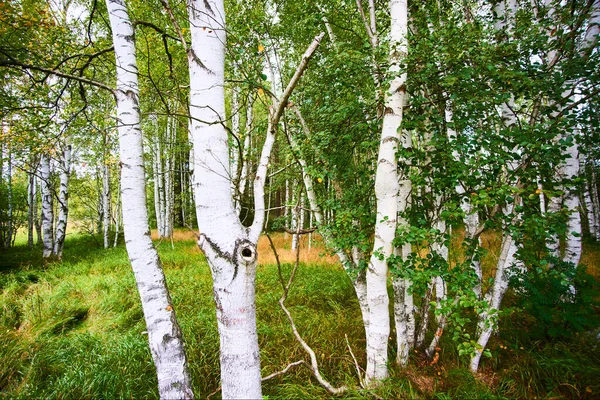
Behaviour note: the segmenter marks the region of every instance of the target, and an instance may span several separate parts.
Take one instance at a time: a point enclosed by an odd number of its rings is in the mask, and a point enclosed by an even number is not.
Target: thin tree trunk
[[[164,214],[163,219],[164,223],[163,234],[165,238],[171,238],[173,231],[173,206],[174,202],[173,195],[173,145],[174,127],[168,118],[167,123],[166,141],[164,151],[166,155],[165,159],[164,182],[164,208],[163,210]]]
[[[158,232],[159,238],[165,238],[165,201],[166,203],[165,194],[165,177],[163,165],[163,147],[161,143],[161,137],[159,136],[156,143],[156,153],[157,173],[158,195],[159,219],[157,219],[158,228]]]
[[[11,247],[13,234],[13,196],[12,173],[12,152],[9,147],[7,150],[8,155],[7,170],[7,191],[8,209],[7,218],[8,216],[7,227],[7,232],[5,246],[7,249]]]
[[[68,203],[69,191],[68,187],[70,174],[71,160],[71,145],[66,145],[62,156],[60,172],[60,184],[58,200],[59,204],[59,216],[56,228],[56,234],[54,246],[54,252],[55,256],[61,259],[65,240],[68,218]]]
[[[50,159],[48,155],[42,153],[40,161],[41,188],[42,204],[42,214],[41,218],[42,222],[43,240],[43,258],[48,259],[53,256],[54,232],[53,221],[54,223],[53,202],[53,193],[51,180]]]
[[[475,352],[470,361],[470,369],[474,374],[478,370],[481,357],[491,335],[497,326],[497,315],[500,308],[503,297],[508,287],[509,280],[507,272],[512,263],[515,258],[517,247],[512,236],[508,232],[504,234],[502,242],[500,256],[498,260],[493,286],[487,293],[486,298],[489,308],[479,316],[478,325],[478,336],[477,345]]]
[[[178,325],[162,268],[162,263],[151,240],[148,223],[142,138],[139,110],[139,96],[135,50],[134,31],[124,4],[121,0],[106,0],[113,36],[117,70],[117,89],[115,93],[117,104],[117,123],[118,127],[121,168],[121,194],[123,199],[127,199],[123,204],[123,220],[126,246],[140,295],[147,329],[150,348],[157,373],[159,394],[162,399],[188,399],[193,398],[181,331]]]
[[[566,209],[570,211],[567,223],[567,231],[565,243],[564,261],[571,263],[577,268],[581,257],[582,246],[581,239],[581,222],[579,208],[579,201],[578,190],[572,189],[566,193],[564,200],[564,205]],[[565,178],[572,181],[578,177],[579,173],[579,154],[577,145],[574,140],[567,150],[569,157],[566,161],[564,168],[565,174]]]
[[[109,166],[105,163],[103,170],[103,193],[102,197],[103,209],[103,243],[105,249],[109,247],[109,237],[111,217],[110,206],[110,183]]]
[[[152,169],[154,180],[153,178],[154,205],[156,224],[159,237],[160,237],[161,233],[162,217],[160,204],[161,198],[159,190],[159,179],[161,179],[158,170],[159,150],[157,144],[151,144],[152,154]]]
[[[34,191],[33,195],[34,201],[33,213],[34,227],[35,227],[37,240],[36,241],[36,245],[40,245],[43,243],[43,239],[41,221],[38,215],[38,180],[39,180],[37,176],[38,170],[36,169],[34,177]],[[42,184],[40,179],[40,192]]]
[[[113,244],[113,247],[117,247],[119,235],[120,234],[121,216],[121,204],[122,204],[120,191],[117,191],[116,209],[115,212],[115,232]]]
[[[28,247],[33,249],[34,243],[34,227],[35,223],[34,216],[34,208],[37,207],[35,195],[35,186],[36,184],[35,179],[35,175],[36,171],[34,170],[28,174],[28,191],[27,189],[28,197]],[[31,163],[32,167],[33,169],[33,163]]]

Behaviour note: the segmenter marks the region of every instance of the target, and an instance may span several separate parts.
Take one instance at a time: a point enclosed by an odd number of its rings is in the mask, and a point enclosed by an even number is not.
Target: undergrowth
[[[62,262],[43,264],[38,250],[20,246],[0,254],[0,397],[15,399],[45,398],[62,399],[157,398],[156,378],[148,346],[140,303],[125,249],[121,247],[104,250],[84,236],[70,235]],[[287,303],[302,336],[314,349],[320,362],[321,372],[332,384],[352,387],[345,398],[421,398],[426,399],[495,398],[593,398],[600,393],[600,360],[597,333],[589,326],[566,335],[549,336],[537,333],[549,331],[537,325],[554,322],[537,318],[529,304],[508,300],[511,306],[500,324],[500,332],[489,342],[492,358],[484,360],[480,375],[472,376],[447,335],[442,338],[439,361],[433,365],[415,352],[407,369],[391,366],[391,377],[380,387],[367,391],[359,389],[356,370],[346,340],[360,363],[364,365],[364,329],[352,286],[342,269],[313,255],[308,263],[301,264]],[[218,338],[209,269],[192,238],[182,237],[177,242],[157,242],[177,314],[184,336],[196,396],[202,399],[219,387],[219,365]],[[261,264],[258,269],[256,286],[258,328],[263,376],[281,370],[290,363],[308,357],[294,339],[286,319],[277,302],[282,294],[274,264]],[[306,368],[299,365],[285,375],[263,383],[264,396],[271,399],[323,398],[330,396],[313,379]],[[285,274],[293,267],[289,258],[282,265]],[[587,252],[600,252],[595,244],[587,244]]]

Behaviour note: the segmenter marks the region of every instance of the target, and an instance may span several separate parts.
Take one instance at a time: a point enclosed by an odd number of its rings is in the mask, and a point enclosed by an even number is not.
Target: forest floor
[[[391,365],[391,376],[380,388],[360,391],[355,367],[346,340],[360,363],[364,363],[364,333],[358,306],[351,283],[335,258],[326,254],[316,237],[308,250],[308,237],[304,237],[300,255],[301,263],[287,303],[302,336],[315,349],[322,373],[333,385],[352,387],[344,398],[417,398],[421,399],[488,398],[600,398],[600,341],[598,337],[598,285],[593,277],[582,272],[577,275],[582,299],[577,306],[557,308],[548,298],[551,288],[541,282],[537,298],[525,303],[508,294],[506,311],[501,318],[499,332],[490,341],[491,358],[483,359],[480,375],[474,376],[467,369],[467,358],[459,356],[450,334],[442,336],[440,359],[432,365],[417,352],[411,358],[410,366],[403,370]],[[147,345],[144,323],[134,280],[123,245],[105,250],[90,236],[70,234],[66,243],[63,261],[43,265],[40,248],[30,250],[21,240],[14,249],[0,253],[0,398],[22,399],[39,398],[64,399],[129,398],[157,398],[155,373]],[[204,398],[219,388],[218,339],[209,269],[191,233],[176,231],[173,241],[155,241],[162,259],[177,315],[183,331],[196,397]],[[284,314],[277,303],[282,293],[275,263],[266,238],[261,238],[257,278],[257,314],[263,376],[279,371],[292,362],[308,358],[294,339]],[[307,369],[301,366],[263,384],[263,391],[266,398],[325,398],[330,396],[312,378]],[[286,277],[295,261],[295,253],[290,248],[291,235],[273,234]],[[596,278],[600,271],[600,244],[585,240],[583,263]],[[491,234],[484,238],[484,244],[492,250],[500,239]],[[486,263],[494,262],[491,252]],[[392,349],[390,359],[396,357]]]

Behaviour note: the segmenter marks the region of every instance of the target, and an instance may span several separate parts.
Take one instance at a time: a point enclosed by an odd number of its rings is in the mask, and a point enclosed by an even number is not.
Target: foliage
[[[548,338],[555,339],[567,339],[600,326],[600,316],[598,312],[600,305],[597,294],[600,288],[600,284],[595,277],[589,274],[584,266],[575,269],[572,264],[566,263],[560,260],[550,259],[550,268],[537,267],[525,275],[516,275],[514,279],[515,290],[519,293],[514,305],[531,317],[531,325],[524,331],[524,335],[520,340],[534,341]],[[577,289],[572,293],[573,285]]]

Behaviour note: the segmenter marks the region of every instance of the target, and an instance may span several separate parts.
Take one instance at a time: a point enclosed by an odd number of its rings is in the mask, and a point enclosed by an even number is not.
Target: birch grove
[[[96,245],[107,265],[117,258],[122,235],[141,303],[151,360],[156,368],[159,398],[193,398],[211,390],[225,398],[263,398],[286,386],[274,379],[303,363],[328,393],[337,393],[324,376],[344,376],[339,390],[367,390],[385,398],[398,377],[421,383],[421,374],[452,384],[449,365],[457,364],[483,381],[505,367],[508,343],[519,357],[530,349],[514,345],[524,337],[550,341],[592,332],[594,256],[600,236],[600,192],[598,126],[600,0],[579,2],[500,0],[492,2],[424,2],[359,0],[242,2],[218,0],[160,1],[160,7],[135,0],[106,0],[106,7],[67,1],[1,4],[0,31],[0,122],[0,247],[10,255],[23,239],[49,271],[72,264],[81,237]],[[308,334],[321,335],[339,310],[328,294],[338,287],[323,287],[317,302],[283,283],[286,316],[311,362],[296,359],[296,347],[281,349],[282,358],[272,363],[272,325],[269,282],[272,265],[257,258],[266,234],[281,239],[284,249],[299,255],[299,262],[345,277],[343,289],[351,292],[344,309],[350,327],[338,323],[335,357],[308,350]],[[193,367],[189,369],[183,335],[173,308],[189,298],[178,285],[171,298],[159,252],[163,253],[170,285],[185,276],[197,287],[205,272],[213,291],[193,295],[211,298],[220,370],[198,377],[212,338],[191,339]],[[293,322],[292,315],[321,303],[331,308],[328,324]],[[7,337],[38,325],[23,321],[30,313],[6,307]],[[48,331],[64,331],[73,324],[83,331],[95,318],[75,315],[58,322],[61,306]],[[183,331],[193,333],[199,316],[185,315]],[[286,263],[279,263],[279,280],[284,281]],[[308,232],[308,256],[303,260],[306,244],[301,235]],[[418,395],[435,396],[420,384]],[[545,392],[564,395],[563,386]],[[118,131],[118,151],[110,135]],[[327,255],[340,261],[329,268]],[[29,376],[11,370],[9,376]]]

